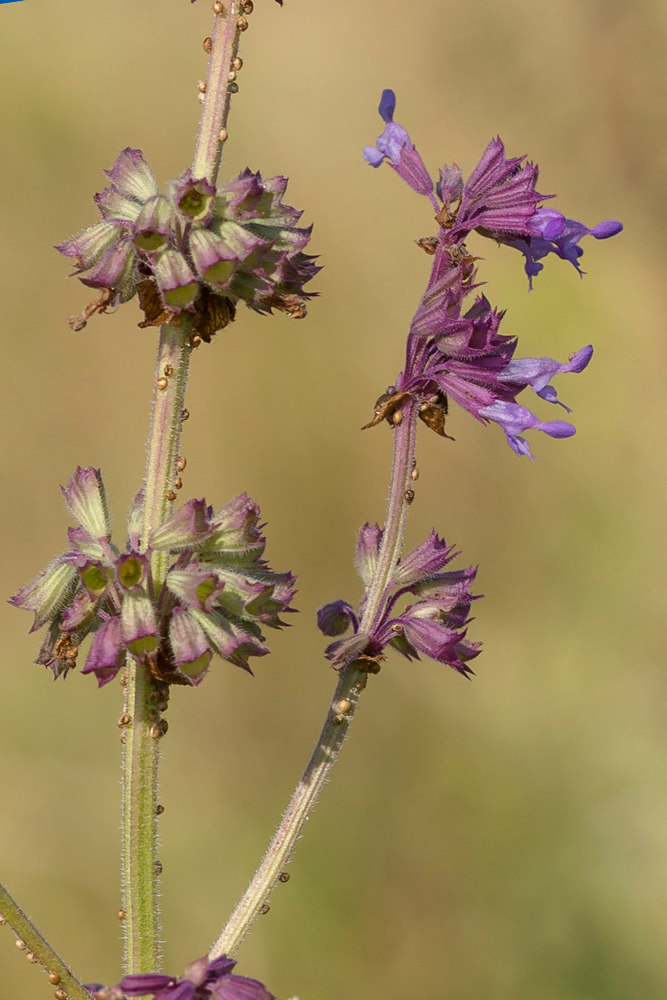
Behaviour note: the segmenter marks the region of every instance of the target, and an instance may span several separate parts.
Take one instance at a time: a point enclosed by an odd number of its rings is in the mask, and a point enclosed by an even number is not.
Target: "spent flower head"
[[[163,682],[196,685],[203,679],[214,653],[248,671],[248,657],[268,654],[262,628],[282,628],[281,614],[292,611],[295,579],[290,573],[273,573],[262,558],[266,542],[261,532],[258,506],[244,493],[216,511],[203,500],[189,500],[151,533],[144,546],[137,527],[141,520],[143,494],[138,494],[130,514],[129,541],[122,552],[113,544],[104,487],[99,470],[78,468],[63,492],[67,506],[79,525],[68,532],[70,549],[55,559],[41,574],[10,600],[13,605],[34,612],[33,631],[47,625],[48,631],[36,661],[52,669],[56,678],[75,666],[80,645],[88,634],[94,637],[82,673],[95,673],[100,687],[115,677],[128,655],[148,664],[154,677]],[[170,564],[164,584],[156,591],[150,561],[152,552],[168,553]]]
[[[82,329],[91,314],[133,299],[136,293],[145,316],[142,327],[190,321],[192,332],[207,341],[234,318],[238,301],[261,314],[278,309],[298,319],[306,315],[306,302],[314,295],[303,288],[319,270],[314,257],[304,253],[313,229],[297,227],[302,213],[282,202],[288,179],[278,176],[267,180],[246,168],[232,182],[216,187],[207,180],[195,177],[190,169],[170,184],[166,195],[160,193],[153,173],[140,150],[127,148],[120,153],[113,167],[106,172],[112,184],[94,198],[103,220],[56,247],[63,254],[76,262],[75,273],[85,285],[100,291],[100,298],[70,322],[74,329]]]

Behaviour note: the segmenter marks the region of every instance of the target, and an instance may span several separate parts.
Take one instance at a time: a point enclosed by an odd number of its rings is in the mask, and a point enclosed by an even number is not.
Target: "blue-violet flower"
[[[559,438],[572,436],[576,428],[563,421],[541,421],[516,400],[528,385],[544,400],[564,406],[550,382],[556,374],[581,372],[589,363],[594,349],[589,345],[573,353],[565,363],[549,358],[514,358],[517,339],[498,332],[504,313],[494,309],[484,295],[478,295],[471,306],[464,310],[464,299],[477,288],[475,260],[464,241],[472,231],[519,249],[526,258],[526,271],[531,279],[544,266],[538,262],[550,252],[572,262],[579,271],[580,239],[587,233],[601,240],[621,232],[621,223],[609,220],[590,229],[541,204],[549,197],[537,192],[538,168],[521,157],[507,159],[501,138],[492,139],[466,182],[458,165],[444,166],[435,187],[421,175],[427,172],[405,129],[394,121],[395,97],[391,90],[384,90],[379,110],[386,126],[375,147],[364,148],[364,159],[377,168],[385,159],[414,190],[427,197],[437,210],[438,235],[418,240],[418,244],[434,258],[428,285],[412,322],[408,338],[405,367],[394,384],[376,401],[374,418],[367,426],[374,426],[386,418],[391,425],[399,421],[401,407],[412,397],[419,401],[421,420],[443,437],[450,398],[483,423],[497,422],[505,429],[508,442],[517,455],[533,456],[521,432],[533,428]]]

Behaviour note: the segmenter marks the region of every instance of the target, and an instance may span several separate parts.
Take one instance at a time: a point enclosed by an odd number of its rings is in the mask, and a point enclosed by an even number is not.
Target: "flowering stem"
[[[231,93],[229,89],[230,73],[234,73],[233,62],[237,56],[241,26],[247,25],[246,19],[242,17],[243,0],[224,0],[224,5],[220,2],[221,11],[215,14],[214,24],[211,36],[211,47],[206,83],[206,87],[192,171],[196,179],[204,177],[215,184],[221,161],[223,145],[227,138],[226,125],[230,107]]]
[[[157,898],[158,873],[157,841],[159,738],[159,691],[147,665],[128,656],[123,724],[124,744],[122,790],[122,869],[125,940],[124,966],[127,974],[154,972],[160,968],[160,937]],[[191,349],[189,320],[185,318],[180,325],[168,324],[161,327],[154,389],[145,484],[142,550],[146,549],[151,531],[163,524],[176,497],[178,448],[183,420],[187,414],[183,407]],[[193,165],[195,178],[205,177],[215,184],[220,164],[230,103],[230,84],[233,80],[240,32],[248,25],[242,15],[243,0],[227,0],[214,3],[215,15],[205,93]],[[168,553],[153,553],[151,557],[153,583],[156,593],[163,584],[168,568]]]
[[[70,1000],[91,1000],[91,995],[83,986],[23,912],[4,886],[0,885],[0,924],[8,924],[17,936],[17,943],[30,961],[41,965],[49,976],[49,981],[63,991]]]
[[[212,949],[208,958],[234,954],[257,917],[266,910],[267,900],[292,856],[297,842],[337,759],[357,707],[360,694],[367,684],[367,662],[356,660],[342,669],[318,742],[265,855],[253,879]],[[408,509],[410,501],[416,439],[417,404],[411,400],[403,407],[403,419],[395,431],[393,463],[387,515],[382,544],[375,573],[368,590],[366,606],[360,626],[360,631],[368,631],[381,610],[385,589],[395,569],[402,547]]]

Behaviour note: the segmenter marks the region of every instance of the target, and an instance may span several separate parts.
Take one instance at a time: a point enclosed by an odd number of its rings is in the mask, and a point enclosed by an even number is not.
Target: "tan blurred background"
[[[201,689],[174,693],[162,776],[165,966],[175,972],[207,949],[252,872],[315,739],[333,682],[314,623],[314,608],[330,599],[360,596],[351,556],[361,522],[383,517],[391,442],[387,428],[358,432],[401,363],[405,332],[426,280],[429,261],[411,241],[432,232],[431,212],[390,170],[371,171],[360,155],[381,129],[376,107],[383,86],[398,91],[399,114],[432,170],[455,159],[468,173],[493,134],[541,164],[540,190],[559,193],[555,206],[589,224],[620,216],[627,230],[610,243],[586,242],[583,282],[566,263],[551,259],[530,296],[518,254],[478,241],[490,301],[508,309],[504,332],[521,336],[520,354],[566,355],[592,341],[597,353],[587,373],[558,381],[560,395],[576,410],[577,438],[559,443],[534,434],[535,465],[512,455],[498,427],[483,428],[460,411],[450,417],[455,444],[422,434],[419,487],[408,532],[415,544],[434,526],[481,567],[473,636],[486,644],[472,684],[437,664],[390,660],[365,697],[349,743],[274,903],[241,950],[239,971],[263,979],[278,996],[322,1000],[662,1000],[667,990],[667,689],[663,651],[665,438],[666,4],[660,0],[421,0],[413,4],[391,0],[256,0],[230,130],[225,177],[245,166],[291,176],[288,202],[304,209],[325,269],[315,282],[322,294],[303,323],[241,312],[236,324],[195,356],[188,403],[186,491],[218,504],[245,489],[263,506],[272,565],[300,574],[296,627],[271,637],[274,654],[258,663],[254,680],[218,661]],[[138,330],[135,303],[73,335],[65,321],[87,298],[51,245],[96,220],[92,197],[122,146],[142,146],[163,183],[190,164],[198,115],[196,83],[206,69],[201,43],[212,18],[205,0],[25,0],[0,6],[0,224],[3,454],[0,594],[11,595],[63,548],[68,521],[57,491],[78,463],[102,466],[119,533],[143,471],[155,334]],[[0,603],[2,635],[0,765],[0,877],[85,980],[118,980],[119,688],[76,675],[58,684],[33,661],[38,646],[28,616]],[[0,933],[0,999],[22,1000],[50,996],[45,979],[19,955],[8,930]]]

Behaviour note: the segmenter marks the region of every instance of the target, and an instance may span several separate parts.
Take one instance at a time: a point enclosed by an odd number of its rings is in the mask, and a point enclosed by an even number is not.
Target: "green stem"
[[[17,936],[17,944],[26,955],[30,961],[40,965],[48,974],[50,983],[63,992],[69,1000],[91,1000],[90,994],[26,916],[4,886],[0,885],[0,924],[8,924]],[[56,997],[61,995],[56,991]]]
[[[158,895],[159,864],[157,854],[158,779],[160,727],[160,699],[166,697],[145,665],[128,656],[126,675],[126,694],[122,729],[124,742],[122,791],[122,875],[124,926],[124,970],[129,974],[159,971],[161,958]],[[147,464],[142,549],[146,549],[150,533],[166,519],[175,496],[176,463],[184,414],[183,405],[190,356],[189,327],[166,325],[161,328],[157,359]],[[169,565],[165,553],[152,553],[153,582],[157,592],[163,582]]]
[[[318,742],[279,826],[253,879],[212,949],[208,958],[234,954],[257,917],[268,910],[267,900],[292,856],[297,842],[337,759],[358,705],[359,697],[367,682],[368,664],[358,659],[342,669]],[[368,590],[365,610],[359,630],[368,632],[381,611],[386,589],[392,577],[402,549],[408,510],[412,495],[411,490],[416,438],[417,404],[412,400],[404,406],[402,423],[395,430],[393,465],[386,523],[376,569]]]

